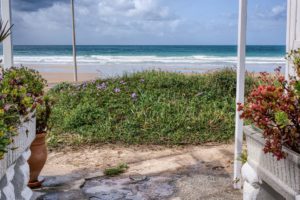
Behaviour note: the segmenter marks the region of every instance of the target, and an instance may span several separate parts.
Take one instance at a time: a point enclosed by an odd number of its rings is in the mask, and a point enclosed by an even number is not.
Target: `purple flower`
[[[5,104],[4,106],[4,110],[7,111],[11,108],[11,105],[9,104]]]
[[[145,80],[144,79],[140,79],[140,82],[144,83]]]
[[[132,100],[136,101],[137,99],[137,94],[136,93],[132,93],[131,96]]]
[[[106,89],[107,87],[106,83],[105,82],[101,83],[101,84],[96,86],[97,89],[102,90]]]
[[[121,89],[120,88],[116,88],[115,87],[114,92],[117,93],[121,92]]]
[[[87,87],[89,85],[87,84],[89,83],[85,82],[81,84],[81,88],[83,89]]]

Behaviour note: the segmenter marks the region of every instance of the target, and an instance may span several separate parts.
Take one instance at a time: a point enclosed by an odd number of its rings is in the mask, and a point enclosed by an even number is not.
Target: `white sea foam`
[[[184,65],[193,64],[209,64],[230,65],[234,65],[238,59],[235,57],[228,57],[208,56],[204,56],[200,55],[196,56],[172,56],[168,57],[152,56],[108,56],[92,55],[90,56],[77,56],[78,63],[87,64],[98,64],[102,65],[115,64],[161,64],[180,64]],[[69,64],[73,62],[72,56],[15,56],[15,62],[18,64]],[[284,65],[285,61],[283,57],[247,57],[247,64],[268,65]]]

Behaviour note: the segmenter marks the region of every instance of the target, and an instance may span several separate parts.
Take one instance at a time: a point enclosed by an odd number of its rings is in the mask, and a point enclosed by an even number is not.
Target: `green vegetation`
[[[99,80],[75,86],[70,84],[64,83],[52,88],[48,93],[55,101],[50,118],[51,132],[49,140],[51,146],[90,143],[160,144],[169,145],[194,144],[200,144],[206,142],[220,142],[231,140],[234,133],[236,75],[234,70],[230,69],[224,70],[203,75],[186,75],[175,73],[151,71],[143,72],[112,79]],[[249,75],[246,80],[246,93],[256,83]]]
[[[36,71],[28,69],[24,67],[17,68],[13,67],[4,70],[0,66],[0,160],[4,158],[5,153],[9,150],[17,148],[14,143],[13,137],[17,135],[19,125],[24,121],[29,121],[31,116],[30,113],[32,113],[38,105],[42,103],[43,90],[45,85],[45,81]],[[0,30],[1,28],[1,21],[0,23]],[[0,37],[1,39],[1,32]]]
[[[107,176],[111,176],[110,177],[119,175],[123,173],[129,168],[127,164],[121,164],[115,167],[109,168],[108,168],[104,170],[104,174]]]

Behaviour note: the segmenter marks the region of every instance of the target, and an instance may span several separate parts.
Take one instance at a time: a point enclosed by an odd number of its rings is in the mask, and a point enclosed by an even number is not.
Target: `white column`
[[[10,67],[13,66],[13,48],[12,39],[12,35],[10,34],[3,42],[3,59],[4,63],[3,64],[4,68]],[[2,20],[5,25],[7,22],[7,27],[11,27],[12,24],[11,19],[11,0],[1,0],[1,6]]]
[[[246,39],[247,17],[247,0],[239,0],[239,11],[238,34],[238,52],[237,75],[237,84],[236,99],[236,103],[244,103],[244,98],[245,76],[245,67],[246,45]],[[239,160],[242,152],[243,138],[243,121],[239,117],[240,113],[236,109],[235,126],[235,145],[234,168],[234,189],[240,189],[242,184],[241,181],[241,170],[242,164]]]
[[[291,23],[290,25],[291,11],[291,1],[289,0],[287,2],[287,23],[286,40],[286,52],[289,52],[291,50],[290,45],[290,27]],[[290,70],[290,66],[291,68],[289,61],[286,61],[285,76],[286,80],[289,80]]]
[[[242,176],[244,181],[243,188],[243,200],[255,200],[257,199],[260,192],[260,186],[262,182],[260,178],[258,176],[255,170],[247,163],[245,163],[242,168]]]

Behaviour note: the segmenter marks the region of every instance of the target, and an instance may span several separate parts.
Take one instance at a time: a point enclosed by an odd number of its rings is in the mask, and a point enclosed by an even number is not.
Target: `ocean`
[[[158,69],[174,71],[193,72],[200,72],[225,67],[236,67],[237,46],[231,45],[142,45],[77,45],[77,56],[79,70],[87,72],[100,72],[107,75],[111,75],[148,69]],[[72,45],[41,45],[37,46],[29,45],[14,45],[15,63],[27,66],[40,66],[39,70],[50,71],[61,71],[67,69],[57,66],[72,66]],[[253,45],[247,47],[247,69],[251,71],[269,71],[278,66],[285,66],[285,46],[271,46]]]

